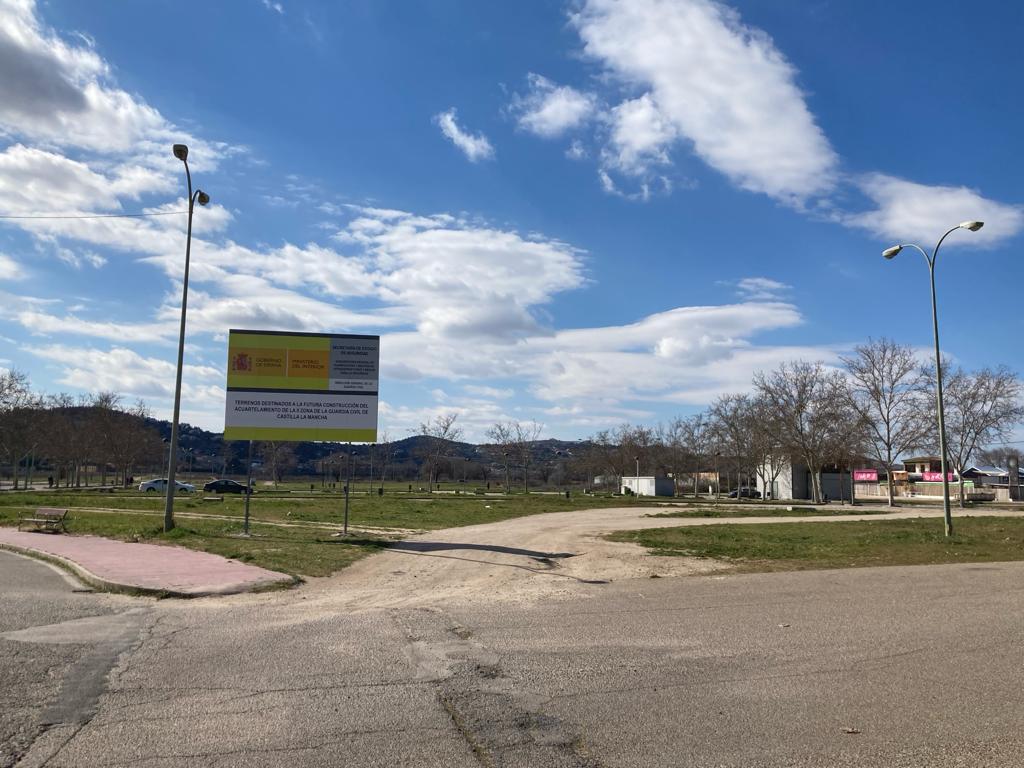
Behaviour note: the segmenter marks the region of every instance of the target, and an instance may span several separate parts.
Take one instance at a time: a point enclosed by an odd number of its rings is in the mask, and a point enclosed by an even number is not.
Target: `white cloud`
[[[271,2],[271,0],[261,0],[263,6],[269,11],[273,11],[282,16],[285,12],[283,5],[279,2]]]
[[[636,175],[644,175],[652,165],[665,165],[669,163],[668,148],[677,136],[674,126],[660,111],[650,94],[645,94],[639,98],[623,102],[611,110],[610,116],[611,128],[610,147],[603,157],[612,167]]]
[[[753,339],[766,332],[802,324],[800,312],[791,304],[748,302],[734,305],[680,308],[651,315],[629,325],[561,330],[551,334],[526,336],[513,346],[495,340],[482,340],[469,347],[455,338],[433,338],[418,332],[387,333],[382,343],[390,359],[402,361],[402,378],[475,381],[516,377],[524,381],[535,397],[545,402],[569,407],[578,402],[591,409],[608,407],[623,401],[665,401],[705,403],[721,392],[749,388],[751,375],[760,366],[772,368],[781,360],[804,355],[813,359],[836,357],[832,351],[753,346]],[[389,362],[383,362],[385,376],[392,376]]]
[[[736,283],[737,292],[745,301],[772,301],[781,300],[792,291],[792,286],[770,278],[762,277],[745,277]]]
[[[5,74],[0,80],[0,124],[5,132],[32,140],[67,147],[78,147],[102,154],[131,152],[144,156],[156,140],[166,154],[168,145],[180,134],[153,108],[110,83],[111,75],[109,66],[93,49],[89,39],[79,35],[80,45],[69,43],[47,28],[35,16],[35,3],[30,0],[0,0],[0,70]],[[161,164],[173,168],[173,158]]]
[[[582,252],[564,243],[538,235],[528,236],[445,214],[422,216],[389,209],[349,207],[354,218],[337,234],[338,250],[315,244],[255,248],[194,236],[190,280],[189,333],[222,333],[229,327],[271,327],[296,330],[360,330],[415,327],[426,336],[464,340],[486,338],[506,340],[547,333],[535,312],[558,293],[584,285]],[[151,221],[112,219],[42,222],[52,228],[39,237],[51,237],[51,232],[142,253],[142,261],[155,265],[177,282],[183,273],[181,222],[166,217]],[[26,328],[45,333],[71,333],[117,339],[117,326],[74,316],[33,311],[18,318]],[[150,340],[165,338],[179,313],[180,287],[172,285],[153,319],[123,326],[123,339]],[[216,207],[200,212],[215,219],[210,234],[218,228]],[[364,308],[356,310],[346,306],[351,299],[359,299]]]
[[[72,314],[61,316],[36,310],[26,310],[18,313],[16,319],[25,328],[35,334],[44,335],[64,335],[71,334],[118,341],[124,343],[169,340],[177,336],[177,328],[174,323],[132,323],[109,321],[91,321]]]
[[[26,275],[25,271],[21,264],[6,254],[0,252],[0,281],[11,281],[23,279]]]
[[[514,389],[510,388],[497,388],[488,386],[470,385],[466,385],[463,389],[469,394],[484,398],[495,399],[507,399],[513,397],[515,393]]]
[[[793,202],[830,190],[835,176],[836,156],[811,114],[796,83],[796,72],[765,33],[744,25],[736,12],[710,0],[638,0],[628,3],[611,0],[588,0],[570,19],[583,41],[585,54],[599,61],[625,85],[642,91],[657,107],[659,120],[647,109],[648,126],[635,115],[638,129],[657,138],[666,134],[660,118],[681,138],[688,140],[699,157],[743,188]]]
[[[929,249],[944,232],[963,221],[980,220],[986,223],[978,232],[949,237],[944,245],[988,245],[1018,234],[1024,227],[1024,206],[1000,203],[986,198],[975,190],[965,187],[923,185],[879,173],[862,176],[857,183],[861,189],[876,205],[876,209],[862,213],[841,215],[842,222],[894,241],[912,240]]]
[[[60,382],[86,391],[117,391],[129,399],[134,397],[165,399],[173,397],[176,367],[170,360],[146,357],[126,347],[113,347],[107,350],[56,345],[45,345],[28,349],[33,354],[61,365]],[[194,405],[201,403],[223,407],[224,392],[220,384],[224,379],[224,372],[209,366],[186,365],[183,370],[183,400],[189,400]]]
[[[458,124],[456,118],[456,109],[453,107],[446,111],[435,115],[434,120],[444,134],[456,147],[462,151],[471,162],[476,162],[480,160],[491,159],[495,153],[493,147],[485,135],[481,133],[474,135],[463,130]]]
[[[566,157],[573,160],[582,160],[587,158],[589,154],[586,148],[580,140],[574,140],[566,151]]]
[[[581,92],[569,86],[561,86],[538,74],[530,73],[528,77],[529,92],[524,96],[517,95],[512,99],[511,110],[517,117],[517,124],[526,131],[545,138],[554,138],[582,125],[593,115],[596,107],[596,101],[593,95]]]

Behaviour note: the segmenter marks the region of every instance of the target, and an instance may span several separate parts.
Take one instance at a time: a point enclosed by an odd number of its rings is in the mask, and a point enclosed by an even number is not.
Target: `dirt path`
[[[648,517],[650,509],[613,508],[544,514],[485,524],[433,531],[397,542],[391,549],[361,561],[333,577],[314,580],[303,589],[305,605],[315,609],[369,609],[501,600],[522,602],[557,595],[589,596],[611,581],[714,573],[723,567],[715,561],[694,558],[653,556],[634,544],[609,542],[600,537],[607,532],[633,529],[706,525],[780,523],[827,523],[841,521],[901,519],[918,517],[941,518],[941,510],[906,510],[887,514],[786,517],[674,518]],[[974,511],[975,516],[1024,516],[1024,511]]]

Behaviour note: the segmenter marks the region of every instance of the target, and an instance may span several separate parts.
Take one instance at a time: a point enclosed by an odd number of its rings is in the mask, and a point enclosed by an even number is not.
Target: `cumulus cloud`
[[[176,367],[173,361],[143,356],[133,350],[119,346],[104,350],[55,344],[30,348],[31,354],[61,364],[64,369],[59,382],[88,391],[116,391],[131,397],[158,398],[171,398],[174,392]],[[186,365],[183,372],[183,397],[193,400],[211,397],[223,408],[223,389],[217,385],[224,380],[224,371],[208,366]]]
[[[516,378],[524,380],[535,397],[552,403],[593,402],[603,403],[645,399],[699,402],[710,392],[720,393],[745,375],[741,389],[748,388],[754,364],[777,355],[774,366],[789,350],[775,347],[767,357],[759,356],[763,348],[755,347],[752,340],[765,332],[799,325],[804,320],[794,305],[772,302],[746,302],[732,305],[680,308],[647,316],[629,325],[567,329],[548,334],[523,337],[517,345],[502,344],[497,340],[484,340],[469,347],[452,338],[429,338],[418,332],[400,332],[386,335],[388,353],[404,363],[406,379],[412,371],[425,379],[470,380]],[[832,354],[799,350],[796,354],[810,354],[815,359]]]
[[[428,214],[333,203],[323,209],[341,221],[329,243],[242,244],[227,237],[233,213],[215,202],[196,214],[188,324],[190,343],[223,345],[229,327],[263,327],[298,330],[382,332],[385,379],[418,380],[449,393],[443,405],[473,426],[524,415],[506,412],[502,402],[525,390],[541,408],[580,420],[646,413],[636,402],[665,400],[700,403],[723,390],[747,386],[754,365],[772,365],[789,353],[822,358],[822,353],[759,345],[764,334],[803,322],[797,307],[780,301],[750,301],[719,307],[686,307],[637,318],[635,323],[597,328],[552,328],[544,308],[560,294],[586,287],[585,252],[557,239],[451,213]],[[66,43],[36,20],[33,3],[0,0],[0,65],[13,56],[25,81],[0,83],[0,130],[9,141],[0,158],[0,208],[9,213],[120,212],[126,203],[180,188],[180,164],[168,155],[174,126],[140,99],[116,88],[106,64],[88,43]],[[31,349],[57,369],[60,382],[87,390],[112,389],[167,405],[174,379],[172,355],[153,357],[128,347],[168,348],[176,338],[182,275],[183,216],[22,221],[12,224],[33,237],[40,252],[99,264],[102,248],[127,254],[162,271],[170,285],[162,301],[147,316],[117,322],[96,306],[76,307],[4,294],[0,315],[44,337],[78,335],[109,347],[38,343]],[[671,89],[656,77],[644,88],[637,74],[626,99],[600,125],[607,144],[599,160],[611,173],[651,175],[643,183],[655,185],[674,145],[694,138],[684,130]],[[551,136],[572,130],[595,118],[593,97],[543,79],[532,79],[519,116],[526,131]],[[223,414],[222,370],[206,365],[185,366],[186,416],[216,429]],[[495,154],[487,138],[459,127],[454,108],[435,118],[445,135],[474,162]],[[215,165],[230,149],[189,136],[196,170]],[[381,411],[384,425],[418,424],[432,411],[385,404]],[[589,53],[603,56],[611,72],[628,74],[629,68],[595,43]],[[289,178],[288,194],[315,197],[319,192],[302,180]],[[186,207],[180,198],[147,211],[170,214]],[[27,82],[40,91],[40,107],[19,91]],[[601,24],[591,7],[586,25],[593,33]],[[0,257],[0,275],[21,269]],[[101,144],[102,136],[119,131],[116,141]]]
[[[603,157],[611,167],[637,175],[642,175],[655,165],[665,165],[669,163],[668,149],[677,136],[676,129],[658,108],[649,93],[638,98],[623,102],[611,110],[610,117],[611,129],[610,146]]]
[[[965,187],[924,185],[880,173],[862,176],[858,182],[859,187],[875,204],[876,208],[862,213],[840,215],[843,223],[895,241],[918,241],[929,248],[948,229],[965,220],[980,220],[985,222],[983,229],[960,238],[951,238],[946,241],[947,245],[988,245],[1018,234],[1024,227],[1024,206],[1000,203],[982,196],[978,191]]]
[[[510,108],[516,116],[519,127],[531,133],[546,138],[554,138],[582,125],[595,113],[596,101],[593,95],[579,91],[569,86],[560,86],[542,75],[532,73],[528,74],[528,92],[524,95],[515,94]]]
[[[462,129],[457,122],[457,113],[454,107],[444,112],[438,113],[434,118],[435,123],[439,126],[443,134],[472,162],[477,162],[481,160],[491,159],[495,154],[493,146],[484,134],[480,133],[474,135]]]
[[[631,105],[620,117],[619,146],[644,148],[659,159],[671,133],[687,141],[700,158],[743,188],[789,202],[800,202],[808,197],[829,191],[835,180],[837,157],[814,119],[797,84],[797,73],[766,33],[743,24],[736,12],[712,0],[637,0],[627,3],[616,0],[588,0],[570,19],[583,41],[585,54],[600,63],[624,85],[640,91],[647,101]]]
[[[104,155],[123,153],[141,158],[156,157],[160,160],[144,164],[153,169],[175,169],[175,159],[167,157],[167,147],[174,141],[190,138],[192,144],[201,142],[177,129],[154,108],[113,84],[110,68],[84,36],[78,36],[73,44],[44,26],[37,17],[33,0],[0,0],[0,69],[4,74],[0,81],[0,130],[7,134],[60,147],[80,148]],[[202,142],[208,159],[215,155],[214,145]]]

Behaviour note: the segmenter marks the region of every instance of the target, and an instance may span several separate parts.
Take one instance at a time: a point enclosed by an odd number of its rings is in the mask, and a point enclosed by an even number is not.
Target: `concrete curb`
[[[186,591],[161,588],[154,588],[111,581],[98,576],[73,560],[32,548],[0,542],[0,549],[31,557],[52,564],[69,572],[86,584],[99,591],[133,595],[142,595],[160,598],[172,598],[189,599],[193,598],[223,596],[288,588],[302,584],[302,580],[296,577],[287,577],[287,579],[265,579],[257,582],[241,584],[237,583],[219,587]]]

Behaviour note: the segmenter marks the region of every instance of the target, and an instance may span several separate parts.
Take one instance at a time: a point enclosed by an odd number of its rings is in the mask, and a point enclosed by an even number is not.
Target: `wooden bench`
[[[36,509],[34,513],[28,513],[35,516],[24,516],[19,519],[18,530],[20,531],[23,524],[27,524],[37,529],[41,529],[56,532],[58,526],[65,532],[67,532],[65,521],[69,510],[65,509],[43,507]]]

